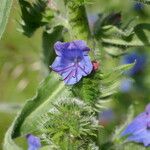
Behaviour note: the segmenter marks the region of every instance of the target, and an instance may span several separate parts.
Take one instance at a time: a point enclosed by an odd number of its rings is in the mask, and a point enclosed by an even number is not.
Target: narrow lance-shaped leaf
[[[105,52],[106,52],[110,55],[114,57],[117,57],[122,55],[126,53],[126,51],[127,53],[126,48],[120,46],[120,47],[115,46],[111,46],[106,44],[107,46],[104,47]]]
[[[105,73],[101,76],[102,80],[101,81],[101,93],[100,98],[102,98],[110,96],[117,92],[120,86],[122,78],[124,71],[125,71],[132,68],[133,67],[135,63],[133,63],[131,64],[122,65],[120,66],[115,68],[109,72]]]
[[[12,0],[1,0],[0,7],[0,38],[1,38],[6,26],[10,12],[12,4]]]
[[[61,93],[63,92],[67,93],[69,94],[68,90],[65,90],[65,87],[63,82],[59,80],[58,76],[55,74],[51,73],[42,83],[38,89],[38,90],[35,96],[29,100],[27,102],[24,106],[23,108],[16,118],[7,132],[5,136],[4,147],[5,150],[21,150],[21,148],[20,148],[14,143],[13,138],[19,137],[22,133],[25,134],[27,134],[27,132],[32,132],[30,131],[35,130],[35,128],[31,126],[31,122],[37,121],[37,118],[44,113],[45,113],[53,106],[50,104],[60,98],[58,97],[63,94]],[[67,94],[66,95],[62,95],[67,97]],[[22,127],[23,123],[25,125]]]
[[[101,33],[98,38],[99,39],[101,39],[103,43],[111,44],[115,45],[128,46],[139,46],[150,45],[150,24],[146,23],[142,23],[144,24],[139,24],[132,28],[134,29],[129,32],[126,32],[116,27],[111,25],[105,26],[101,29]]]

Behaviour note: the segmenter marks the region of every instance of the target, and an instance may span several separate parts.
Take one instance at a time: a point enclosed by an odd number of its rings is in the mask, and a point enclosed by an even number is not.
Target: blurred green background
[[[44,75],[41,70],[41,65],[42,65],[41,61],[42,57],[41,50],[41,40],[40,31],[36,33],[35,34],[31,39],[24,36],[19,32],[17,30],[22,27],[20,27],[18,22],[20,21],[20,13],[19,6],[17,2],[14,2],[11,12],[8,24],[5,32],[0,42],[0,149],[2,148],[1,147],[4,135],[9,126],[11,122],[14,118],[16,114],[16,110],[20,108],[21,106],[25,101],[27,99],[33,96],[35,93],[37,86],[43,77]]]
[[[0,144],[2,145],[4,135],[10,124],[14,118],[18,109],[20,109],[23,104],[26,100],[34,95],[37,87],[39,83],[45,76],[45,72],[43,68],[42,59],[42,44],[41,31],[36,32],[32,38],[28,38],[18,31],[20,27],[19,22],[21,13],[17,1],[15,1],[12,8],[11,13],[7,27],[5,32],[0,42]],[[145,104],[149,102],[150,80],[149,58],[150,53],[149,51],[149,47],[144,47],[140,50],[147,55],[147,63],[145,68],[143,72],[136,77],[136,80],[141,82],[137,89],[129,93],[120,93],[114,96],[116,100],[114,106],[120,106],[120,110],[116,111],[126,111],[127,107],[133,102],[138,106],[140,106],[136,113],[139,113],[144,108]],[[128,1],[116,0],[106,0],[98,0],[93,2],[93,4],[89,4],[87,9],[90,14],[95,15],[95,13],[104,13],[108,14],[114,12],[122,12],[122,20],[125,21],[130,19],[134,19],[138,22],[149,22],[150,12],[149,6],[144,5],[144,11],[140,12],[135,11],[133,8],[135,2],[127,0]],[[118,58],[113,58],[108,55],[107,57],[109,61],[104,65],[110,68],[115,64],[120,62]],[[131,51],[134,49],[130,49]],[[141,85],[140,89],[139,87]]]

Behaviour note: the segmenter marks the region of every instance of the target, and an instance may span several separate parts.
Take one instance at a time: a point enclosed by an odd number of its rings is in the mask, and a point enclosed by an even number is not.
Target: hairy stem
[[[66,0],[65,3],[67,11],[68,19],[70,26],[70,31],[69,31],[71,35],[72,40],[77,39],[88,41],[90,37],[90,32],[88,24],[87,15],[86,17],[86,12],[84,4],[79,4],[75,1],[77,0]]]

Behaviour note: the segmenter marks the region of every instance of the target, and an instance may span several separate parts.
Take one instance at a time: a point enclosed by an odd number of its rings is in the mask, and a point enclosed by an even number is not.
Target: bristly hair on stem
[[[53,143],[53,146],[59,148],[57,149],[65,150],[69,148],[69,149],[74,150],[79,149],[86,150],[92,146],[92,145],[96,145],[94,146],[97,147],[96,144],[97,134],[100,127],[93,114],[92,109],[92,108],[82,101],[78,99],[70,99],[68,100],[63,102],[63,101],[56,104],[54,104],[54,109],[43,116],[39,119],[38,124],[39,128],[41,132],[41,136],[43,134],[45,135],[43,140],[46,141],[50,141],[48,142]]]
[[[70,24],[70,28],[69,31],[72,37],[72,39],[78,39],[88,41],[88,40],[90,37],[90,31],[89,29],[87,17],[85,7],[83,4],[84,4],[84,1],[82,0],[76,0],[78,1],[74,0],[66,0],[65,2],[67,14],[68,20]]]

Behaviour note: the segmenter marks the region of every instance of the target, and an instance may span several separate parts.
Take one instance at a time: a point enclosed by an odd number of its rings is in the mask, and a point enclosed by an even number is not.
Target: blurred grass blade
[[[22,133],[26,135],[26,134],[32,130],[36,130],[35,129],[31,124],[35,121],[37,121],[37,118],[43,114],[44,113],[48,112],[52,106],[52,104],[51,103],[59,99],[59,100],[62,99],[58,96],[62,95],[63,97],[67,97],[67,92],[70,93],[65,87],[63,82],[59,80],[59,78],[56,74],[52,73],[42,82],[42,83],[38,89],[36,94],[33,98],[29,99],[20,112],[11,126],[7,132],[5,136],[4,145],[4,150],[22,150],[22,148],[20,148],[14,143],[13,139],[22,135]],[[23,124],[23,128],[22,126]]]
[[[1,0],[0,7],[0,40],[1,38],[6,26],[10,12],[10,11],[12,4],[12,0]]]

